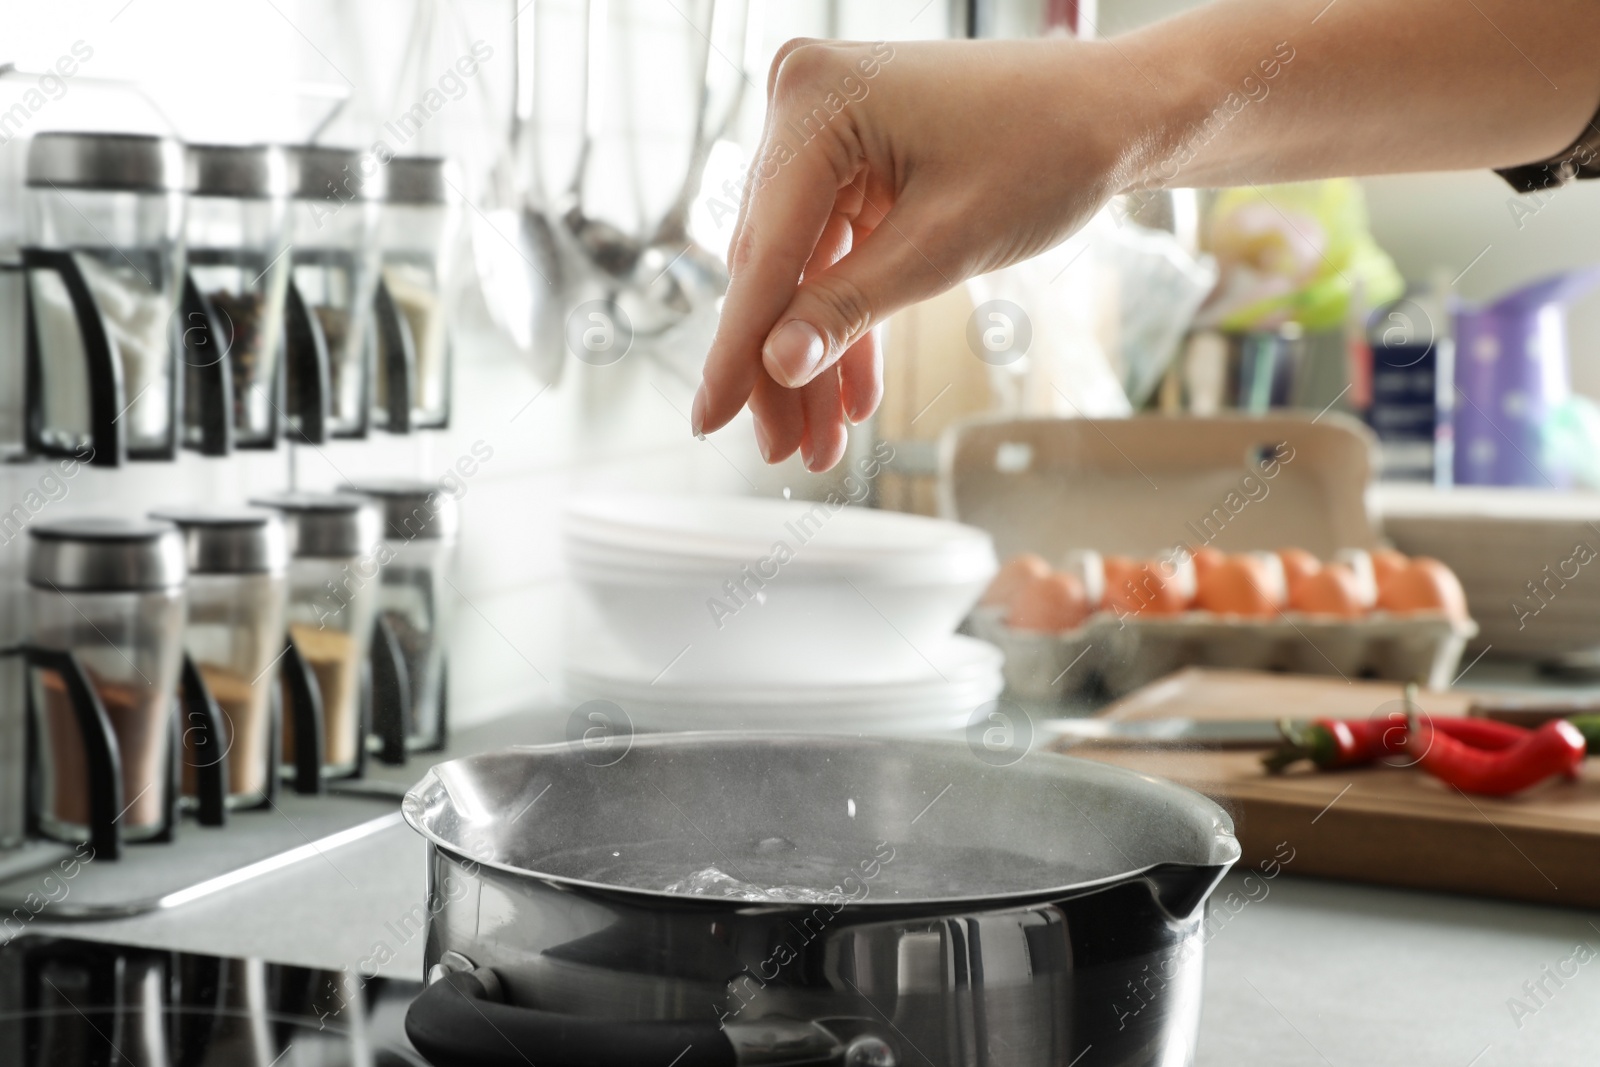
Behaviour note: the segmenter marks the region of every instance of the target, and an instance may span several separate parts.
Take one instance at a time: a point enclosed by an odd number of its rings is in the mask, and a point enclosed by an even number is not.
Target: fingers
[[[758,444],[769,463],[780,461],[800,446],[804,426],[801,414],[803,406],[799,398],[773,381],[762,369],[750,399]],[[830,218],[816,244],[803,273],[808,274],[823,270],[846,253],[850,247],[851,227],[848,219],[836,214]],[[769,410],[786,419],[792,418],[793,425],[765,426],[763,419]],[[776,394],[790,394],[790,400],[781,402]],[[759,394],[764,401],[758,406],[754,398]]]
[[[814,472],[825,471],[836,465],[843,456],[848,442],[848,433],[841,402],[839,373],[832,369],[816,377],[798,392],[805,415],[805,431],[800,448],[803,461],[807,469]]]
[[[832,215],[839,180],[830,153],[818,150],[799,153],[780,166],[773,159],[758,161],[758,177],[752,188],[748,212],[733,253],[734,270],[718,327],[707,359],[701,391],[696,398],[693,419],[696,433],[710,432],[726,424],[743,406],[761,372],[760,351],[773,324],[790,299]],[[767,169],[776,172],[763,181]]]
[[[883,391],[882,360],[877,331],[870,331],[848,349],[838,362],[843,412],[852,424],[863,422],[874,413],[882,399]]]
[[[909,240],[904,231],[914,230],[897,205],[861,243],[829,269],[816,274],[809,274],[777,317],[761,351],[768,372],[778,383],[794,387],[803,385],[834,364],[877,323],[896,310],[932,296],[948,286],[929,258]]]
[[[759,375],[749,399],[755,436],[759,450],[767,463],[774,464],[785,460],[800,448],[805,428],[804,414],[800,394],[775,384],[764,372]]]

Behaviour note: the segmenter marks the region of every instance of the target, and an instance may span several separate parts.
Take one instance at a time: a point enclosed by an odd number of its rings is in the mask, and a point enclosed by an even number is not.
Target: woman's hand
[[[1558,153],[1586,129],[1600,97],[1600,5],[1588,0],[1406,0],[1220,0],[1104,43],[1055,40],[872,44],[796,41],[779,51],[769,79],[769,113],[730,250],[731,284],[691,419],[696,434],[720,428],[749,402],[763,456],[774,463],[799,450],[812,471],[830,468],[844,454],[847,424],[870,416],[881,398],[881,364],[871,329],[894,311],[983,273],[1034,255],[1073,233],[1113,194],[1134,186],[1246,184],[1342,175],[1510,166]]]
[[[807,468],[818,472],[837,464],[846,447],[847,425],[872,415],[882,396],[881,360],[873,328],[895,311],[975,276],[1035,255],[1072,234],[1121,186],[1130,150],[1123,115],[1141,94],[1128,85],[1137,75],[1106,45],[1057,40],[1024,42],[877,44],[796,41],[781,49],[771,69],[768,116],[730,248],[731,284],[692,414],[696,434],[718,430],[749,402],[762,455],[773,464],[800,450]]]

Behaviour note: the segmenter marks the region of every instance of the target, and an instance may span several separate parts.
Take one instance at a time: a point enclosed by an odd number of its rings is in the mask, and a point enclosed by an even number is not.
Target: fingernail
[[[791,320],[769,336],[764,355],[769,364],[775,365],[786,386],[795,387],[809,380],[823,360],[826,349],[822,338],[814,327],[800,320]]]
[[[704,439],[705,434],[703,430],[707,400],[706,389],[703,382],[697,390],[692,406],[690,418],[692,433],[697,439]]]
[[[768,464],[772,464],[772,449],[767,431],[762,422],[759,418],[753,418],[753,427],[755,439],[764,461]]]
[[[800,450],[802,461],[805,468],[809,471],[814,471],[814,458],[812,442],[809,436],[802,439]]]

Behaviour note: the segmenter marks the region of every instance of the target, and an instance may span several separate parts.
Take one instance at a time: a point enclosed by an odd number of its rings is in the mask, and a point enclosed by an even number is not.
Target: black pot
[[[410,1040],[437,1065],[587,1067],[616,1064],[1028,1065],[1185,1064],[1191,1062],[1200,1006],[1202,923],[1207,895],[1240,853],[1227,814],[1190,790],[1107,765],[1041,753],[998,768],[956,741],[682,734],[641,737],[624,754],[577,743],[512,750],[440,764],[406,797],[405,817],[428,840],[427,987],[407,1017]]]

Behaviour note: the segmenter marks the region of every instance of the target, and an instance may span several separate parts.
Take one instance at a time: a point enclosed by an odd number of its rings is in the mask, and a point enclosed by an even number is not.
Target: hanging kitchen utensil
[[[724,259],[689,236],[690,210],[701,189],[713,147],[727,137],[739,115],[749,77],[741,65],[725,111],[714,124],[710,115],[713,93],[710,63],[718,3],[711,0],[703,46],[699,55],[699,101],[686,174],[675,199],[642,252],[631,283],[639,308],[631,314],[636,336],[645,337],[662,334],[697,311],[711,309],[726,292],[730,276]],[[736,52],[743,59],[750,29],[751,5],[744,2]]]
[[[438,765],[405,797],[405,819],[426,839],[430,902],[425,958],[431,983],[408,1012],[407,1031],[418,1050],[438,1065],[670,1063],[691,1048],[695,1064],[879,1064],[1062,1065],[1093,1049],[1098,1063],[1188,1063],[1198,1029],[1207,896],[1241,853],[1226,812],[1190,790],[1100,763],[954,741],[710,734],[626,735],[600,726],[620,719],[614,709],[582,720],[583,740],[475,756]],[[481,922],[492,899],[495,922]]]
[[[566,358],[565,332],[565,295],[571,282],[571,269],[557,233],[557,225],[550,215],[539,129],[533,123],[541,114],[536,50],[543,38],[543,0],[532,0],[516,26],[516,95],[514,100],[512,149],[516,159],[527,158],[528,187],[521,195],[516,232],[523,257],[534,274],[528,278],[531,294],[527,307],[531,331],[530,344],[537,377],[549,386],[559,383]]]
[[[609,75],[607,60],[609,4],[606,0],[585,0],[585,70],[581,97],[582,132],[578,158],[569,187],[557,211],[570,239],[576,246],[591,278],[598,282],[609,299],[630,280],[641,251],[641,241],[614,224],[591,215],[585,208],[585,182],[590,161],[601,132],[604,106],[604,81]]]
[[[29,146],[26,177],[30,236],[20,255],[26,276],[26,441],[31,452],[85,458],[96,465],[115,466],[128,459],[174,459],[179,445],[182,385],[176,359],[182,343],[178,309],[183,290],[184,152],[177,140],[153,135],[49,132],[36,135]]]

